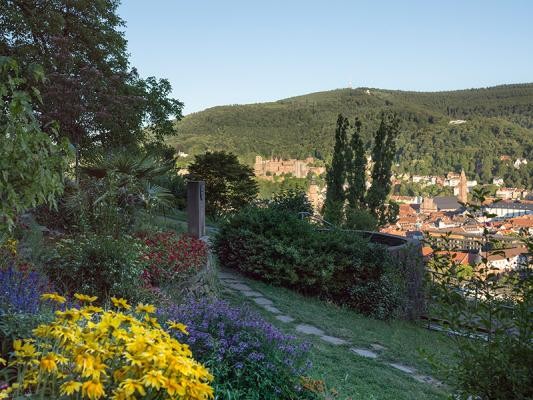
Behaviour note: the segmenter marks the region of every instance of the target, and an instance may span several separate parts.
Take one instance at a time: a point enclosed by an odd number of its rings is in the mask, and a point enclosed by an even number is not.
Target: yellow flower
[[[40,363],[40,367],[43,371],[48,372],[52,372],[56,370],[57,370],[56,356],[52,353],[49,354],[41,358]]]
[[[124,395],[127,397],[133,396],[136,390],[141,396],[145,396],[146,392],[142,384],[138,381],[131,379],[125,379],[120,385]]]
[[[69,381],[62,384],[60,390],[60,394],[69,396],[75,393],[79,392],[82,386],[82,383],[74,381]]]
[[[41,294],[41,299],[44,300],[49,300],[62,304],[66,302],[66,298],[56,293],[46,293],[42,295]]]
[[[75,292],[74,297],[82,302],[86,302],[91,303],[97,300],[97,296],[90,296],[82,294],[76,293]]]
[[[156,313],[156,310],[155,306],[148,304],[139,303],[136,308],[136,312]]]
[[[21,340],[18,339],[13,341],[13,347],[15,351],[15,356],[18,357],[34,357],[38,355],[39,354],[36,350],[35,346],[27,341],[26,339],[23,345]]]
[[[94,368],[95,360],[93,356],[89,354],[84,353],[76,356],[75,359],[76,369],[83,372],[88,371],[86,370],[90,371]]]
[[[87,381],[82,384],[82,395],[85,396],[85,395],[91,400],[96,400],[104,396],[105,394],[103,386],[99,381],[95,380],[90,380],[92,381]]]
[[[143,378],[143,383],[148,387],[152,387],[156,389],[159,389],[166,384],[167,379],[165,378],[160,370],[152,370],[145,374]]]
[[[124,309],[129,310],[131,309],[131,305],[128,304],[126,299],[121,298],[111,297],[111,300],[113,304],[115,307]]]
[[[160,327],[154,316],[155,307],[148,304],[139,304],[136,310],[144,314],[135,314],[131,312],[105,311],[99,307],[89,306],[57,312],[54,321],[40,326],[33,331],[35,339],[14,340],[14,354],[13,364],[18,374],[17,381],[21,383],[16,389],[13,384],[8,388],[9,396],[0,390],[1,397],[18,398],[29,392],[42,397],[49,388],[65,397],[78,397],[91,400],[101,400],[108,398],[115,400],[128,400],[144,397],[150,392],[159,394],[162,400],[186,397],[191,400],[213,399],[213,391],[209,384],[214,379],[205,367],[193,359],[189,347],[181,343]],[[170,321],[171,329],[186,330],[185,325]],[[129,306],[124,299],[116,299],[121,308]],[[44,373],[53,373],[53,379],[45,378]],[[48,380],[47,385],[42,385],[43,379]],[[0,360],[1,365],[6,360]]]
[[[161,327],[157,319],[153,317],[146,315],[144,319],[154,327],[159,328]]]
[[[172,396],[179,395],[180,397],[185,395],[186,394],[186,390],[184,386],[179,383],[173,378],[171,378],[166,382],[165,386],[164,386],[170,396]]]
[[[168,326],[171,330],[172,329],[178,330],[187,335],[188,335],[187,329],[186,325],[172,321],[168,321]]]

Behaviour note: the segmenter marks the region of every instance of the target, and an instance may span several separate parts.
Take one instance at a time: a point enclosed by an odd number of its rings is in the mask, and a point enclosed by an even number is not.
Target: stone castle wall
[[[325,174],[325,167],[314,167],[309,165],[315,162],[314,157],[309,157],[304,160],[300,160],[294,159],[284,160],[280,158],[263,159],[261,156],[256,156],[256,160],[254,166],[254,174],[259,177],[274,176],[286,174],[291,174],[298,178],[305,178],[310,173],[317,175]]]

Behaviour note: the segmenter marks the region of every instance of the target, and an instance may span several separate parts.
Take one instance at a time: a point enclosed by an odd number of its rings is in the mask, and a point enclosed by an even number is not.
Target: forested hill
[[[533,162],[533,83],[496,86],[489,88],[439,92],[419,92],[397,91],[367,88],[341,89],[310,94],[267,103],[215,107],[189,115],[178,123],[179,134],[172,143],[185,152],[194,154],[208,150],[228,150],[234,152],[247,162],[252,162],[254,155],[302,158],[313,155],[329,159],[333,146],[335,125],[338,112],[353,118],[357,116],[363,120],[363,135],[368,146],[382,110],[392,110],[398,113],[403,122],[402,134],[399,140],[398,162],[402,170],[419,173],[443,173],[463,167],[469,176],[487,181],[495,174],[515,175],[513,180],[522,181],[531,170]],[[517,171],[500,164],[500,155],[529,159],[529,166]],[[457,120],[467,121],[458,124]]]

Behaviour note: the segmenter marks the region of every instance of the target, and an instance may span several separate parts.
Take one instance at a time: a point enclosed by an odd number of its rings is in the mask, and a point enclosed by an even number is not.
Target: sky
[[[123,0],[118,13],[126,22],[125,32],[131,64],[136,67],[141,75],[168,79],[172,83],[174,97],[185,103],[184,115],[218,105],[252,103],[277,100],[313,92],[349,87],[363,87],[423,91],[436,91],[490,86],[509,83],[533,82],[533,0],[461,0],[388,1],[294,0],[211,0]]]

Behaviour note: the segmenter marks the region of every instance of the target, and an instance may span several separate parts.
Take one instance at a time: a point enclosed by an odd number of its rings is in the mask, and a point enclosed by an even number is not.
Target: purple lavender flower
[[[34,314],[39,311],[40,303],[40,297],[47,289],[49,285],[45,277],[35,271],[29,272],[18,271],[11,266],[4,270],[0,270],[0,311],[12,313],[27,313]]]
[[[272,385],[268,388],[272,393],[280,391],[282,387],[294,389],[303,375],[312,367],[308,357],[311,344],[300,342],[295,336],[284,333],[247,307],[241,308],[233,307],[225,301],[205,299],[198,300],[190,298],[180,305],[176,305],[161,311],[162,317],[180,322],[187,325],[189,336],[179,332],[174,333],[180,341],[189,345],[195,358],[208,366],[212,371],[217,381],[236,386],[245,382],[249,385],[251,381],[258,385]]]

